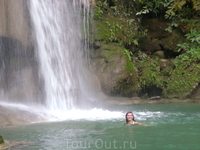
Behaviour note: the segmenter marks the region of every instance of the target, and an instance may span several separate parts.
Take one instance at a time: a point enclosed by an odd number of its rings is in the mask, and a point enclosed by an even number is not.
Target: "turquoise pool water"
[[[135,115],[135,119],[139,122],[152,125],[150,126],[122,125],[125,120],[124,116],[121,116],[110,119],[94,119],[95,113],[91,113],[92,119],[88,115],[88,119],[78,119],[40,123],[1,128],[0,133],[6,140],[24,141],[31,142],[31,146],[21,146],[10,148],[10,150],[74,150],[72,149],[80,150],[84,149],[89,150],[93,150],[100,149],[104,150],[109,149],[109,150],[120,149],[129,150],[133,149],[142,150],[199,150],[200,148],[200,104],[196,103],[183,103],[175,104],[169,103],[171,104],[141,104],[125,106],[110,106],[103,109],[105,110],[114,111],[118,111],[124,114],[128,111],[132,111]]]

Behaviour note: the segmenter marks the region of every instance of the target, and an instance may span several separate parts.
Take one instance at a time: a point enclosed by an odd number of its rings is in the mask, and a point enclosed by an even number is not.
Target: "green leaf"
[[[133,42],[136,46],[137,45],[139,44],[137,39],[134,39]]]

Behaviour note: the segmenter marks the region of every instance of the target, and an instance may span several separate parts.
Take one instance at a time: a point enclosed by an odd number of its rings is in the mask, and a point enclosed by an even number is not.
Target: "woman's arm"
[[[146,126],[150,126],[147,124],[145,124],[134,121],[134,124],[139,125]]]

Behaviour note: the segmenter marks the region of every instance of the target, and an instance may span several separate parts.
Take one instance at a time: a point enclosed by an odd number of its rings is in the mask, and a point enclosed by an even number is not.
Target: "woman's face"
[[[127,116],[127,120],[129,121],[133,120],[134,117],[132,113],[128,113]]]

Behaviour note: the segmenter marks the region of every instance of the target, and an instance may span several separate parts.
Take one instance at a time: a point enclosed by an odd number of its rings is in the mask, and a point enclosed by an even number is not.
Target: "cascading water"
[[[15,119],[17,115],[20,120],[32,120],[29,122],[47,120],[86,119],[93,119],[91,120],[118,118],[124,115],[122,112],[111,111],[95,108],[88,110],[81,109],[84,104],[87,106],[93,100],[95,95],[93,91],[94,89],[98,93],[99,88],[95,89],[94,84],[90,83],[91,78],[96,78],[88,71],[87,67],[89,62],[88,48],[89,30],[90,20],[91,14],[89,0],[28,0],[28,10],[30,14],[31,22],[31,27],[32,36],[34,47],[31,52],[27,57],[27,51],[19,46],[18,50],[23,50],[23,55],[20,54],[16,55],[16,50],[8,43],[4,49],[8,51],[9,46],[12,53],[8,55],[5,55],[5,60],[9,61],[3,66],[3,71],[7,80],[1,83],[10,86],[2,87],[3,95],[0,102],[0,107],[3,106],[7,110],[14,114]],[[6,114],[0,112],[0,116],[3,115],[9,121],[14,119],[11,117],[7,118]],[[36,54],[36,61],[33,57],[33,49]],[[41,96],[44,90],[45,98],[40,98],[44,96]],[[12,95],[7,99],[3,98],[8,95]],[[20,60],[20,66],[15,59]],[[19,98],[15,97],[19,95],[21,96]],[[13,53],[12,58],[10,55]],[[38,71],[38,65],[39,67],[39,74]],[[7,42],[1,42],[4,44]],[[12,71],[12,77],[10,74]]]
[[[60,110],[65,111],[74,108],[79,104],[81,100],[85,99],[89,99],[90,95],[87,86],[90,83],[86,83],[86,75],[84,74],[85,64],[83,58],[88,52],[87,45],[84,41],[88,32],[87,27],[89,23],[87,19],[89,14],[89,1],[69,0],[50,0],[30,0],[30,12],[33,25],[34,29],[35,37],[37,48],[37,56],[40,68],[40,72],[42,77],[43,77],[46,96],[45,102],[48,109],[53,110]],[[81,16],[81,13],[86,13],[82,15],[85,17]]]

